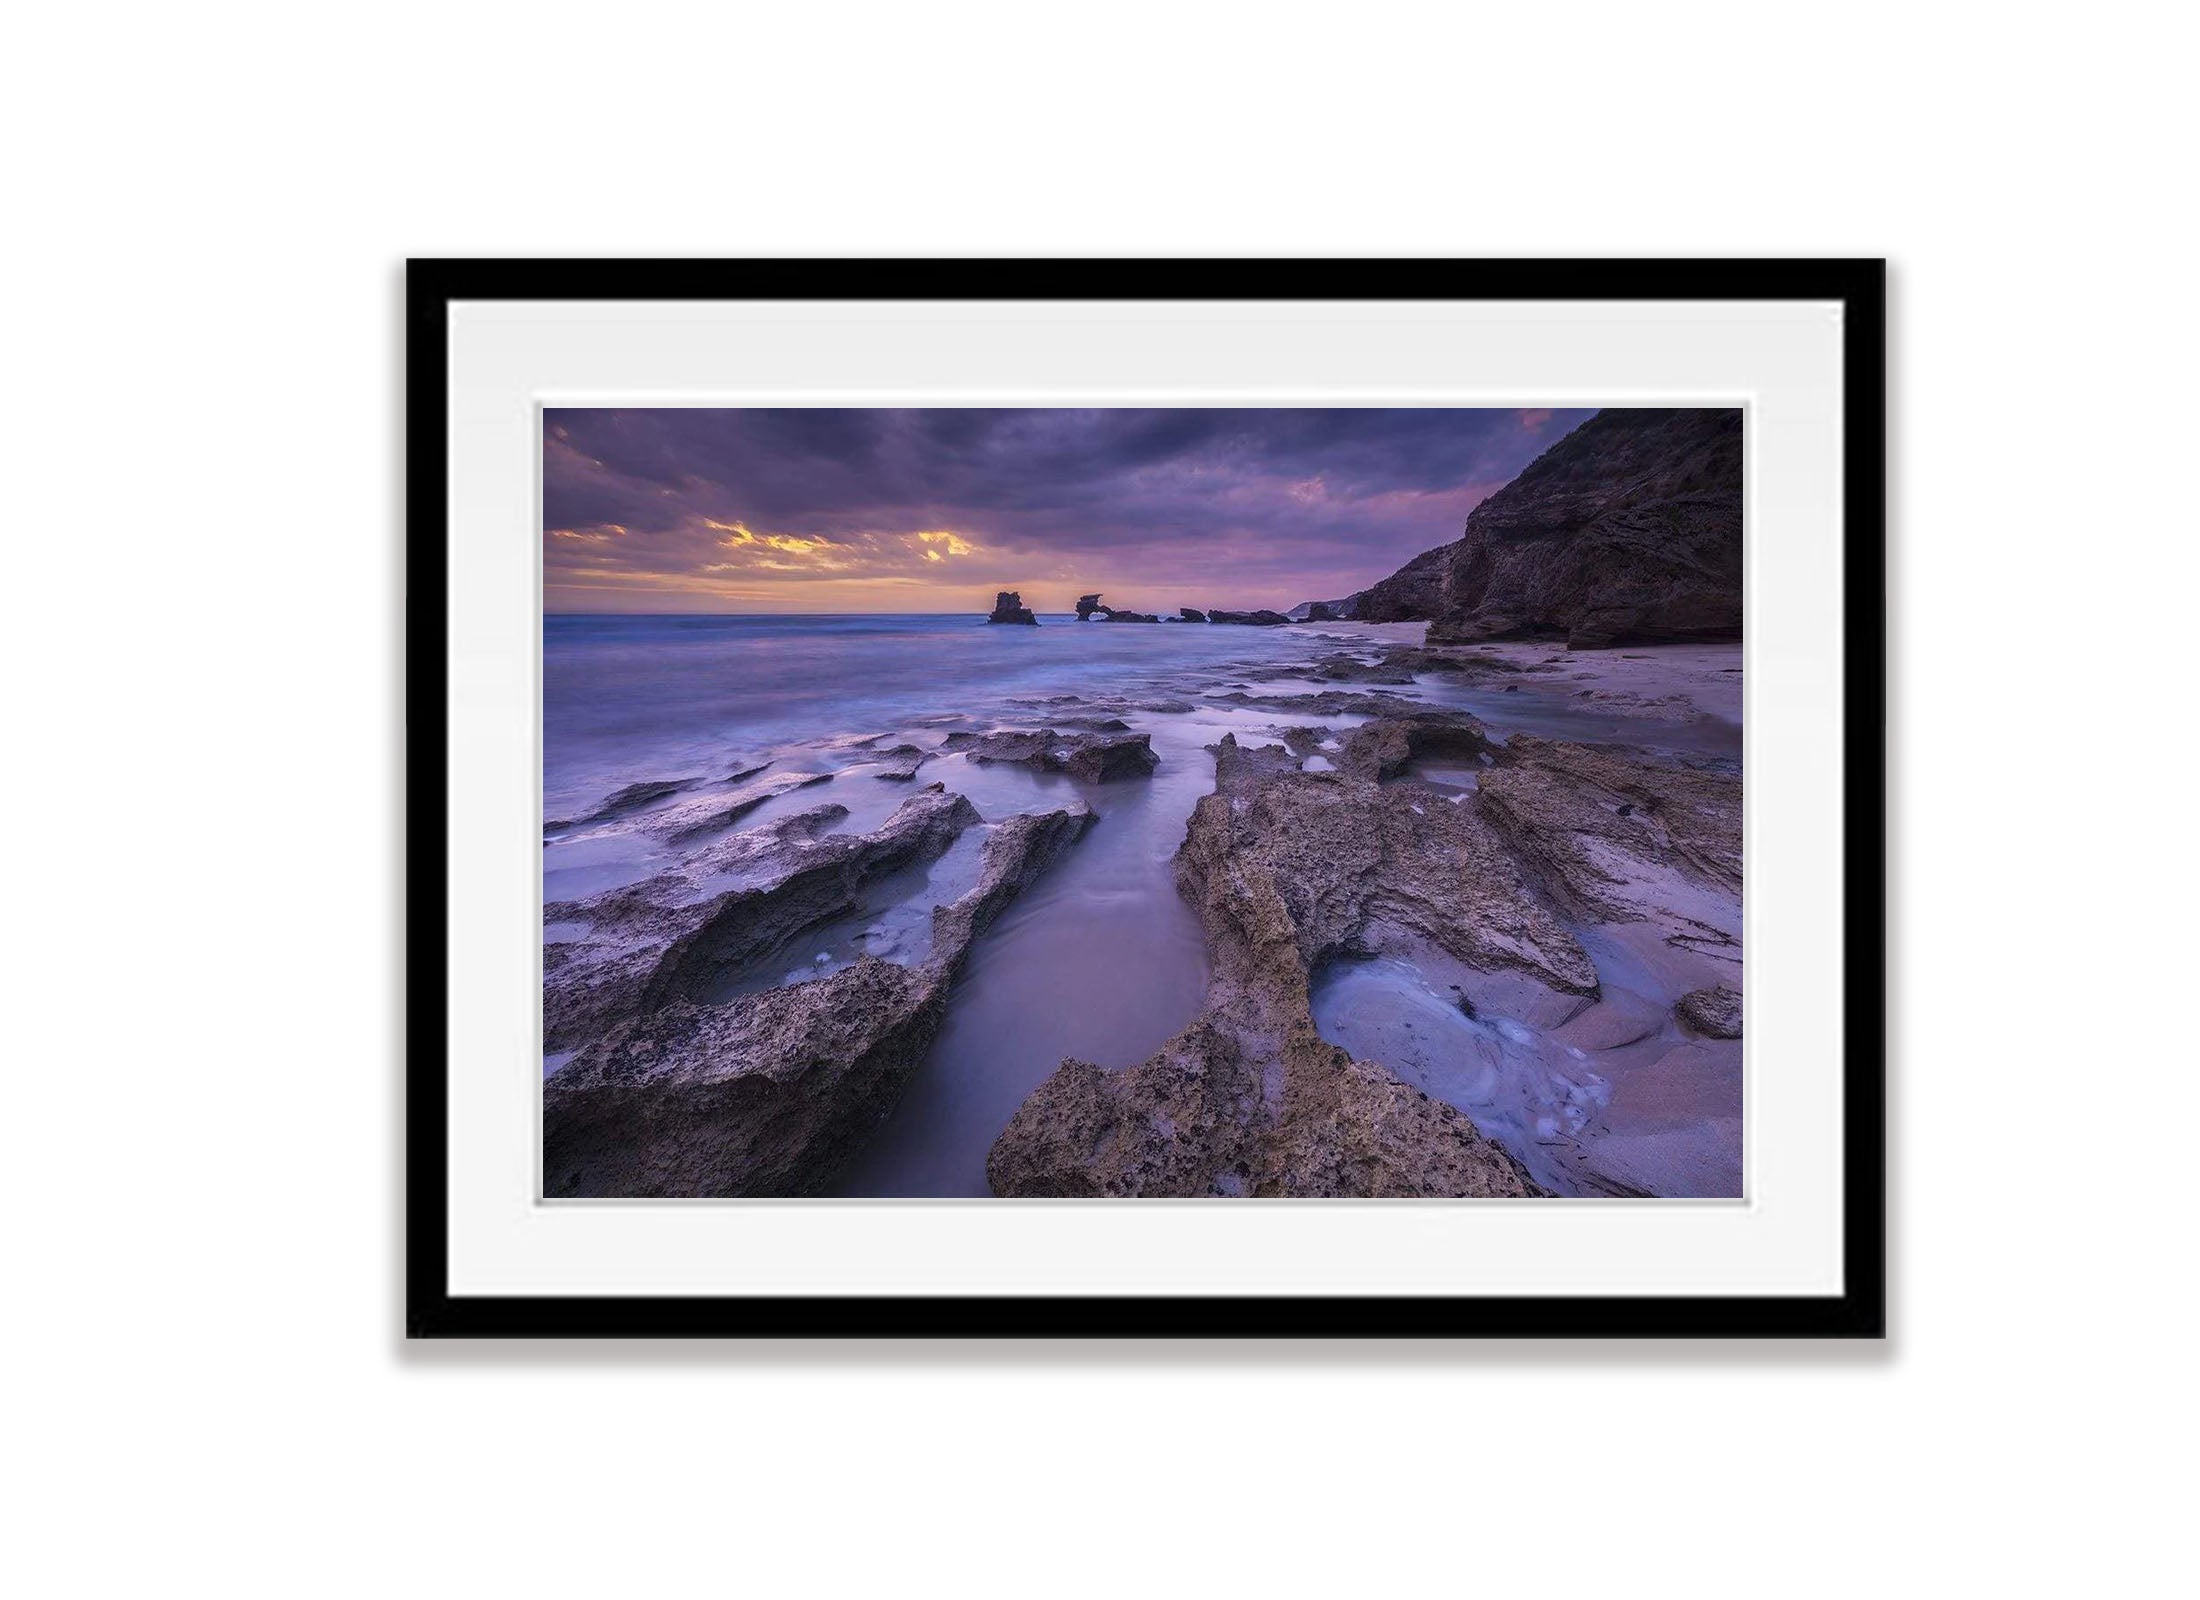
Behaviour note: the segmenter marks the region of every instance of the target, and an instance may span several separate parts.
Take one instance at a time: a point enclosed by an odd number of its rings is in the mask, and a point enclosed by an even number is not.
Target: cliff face
[[[1444,611],[1444,580],[1453,546],[1446,545],[1422,553],[1399,570],[1355,596],[1352,616],[1355,620],[1381,622],[1432,620]]]
[[[1604,410],[1561,440],[1470,514],[1461,540],[1425,554],[1357,597],[1362,620],[1429,620],[1432,643],[1535,636],[1564,637],[1571,647],[1738,638],[1742,630],[1742,413],[1738,410]]]

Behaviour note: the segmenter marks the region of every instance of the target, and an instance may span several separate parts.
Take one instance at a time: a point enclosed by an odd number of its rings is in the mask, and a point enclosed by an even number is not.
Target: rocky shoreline
[[[1177,864],[1183,894],[1199,907],[1215,964],[1202,1015],[1147,1062],[1118,1073],[1070,1060],[1029,1099],[992,1149],[986,1172],[998,1195],[1532,1196],[1547,1193],[1523,1164],[1461,1113],[1374,1061],[1359,1060],[1321,1037],[1310,1007],[1315,975],[1340,963],[1398,961],[1426,970],[1523,979],[1555,1030],[1592,1018],[1605,1003],[1597,966],[1570,929],[1574,919],[1646,924],[1667,946],[1739,956],[1740,779],[1623,751],[1518,737],[1500,744],[1472,716],[1430,711],[1375,718],[1344,734],[1326,771],[1286,746],[1242,747],[1229,735],[1215,749],[1216,791],[1196,806]],[[1642,1151],[1610,1163],[1576,1126],[1571,1177],[1588,1192],[1646,1193]],[[1685,995],[1674,1018],[1710,1038],[1740,1037],[1739,979]],[[1435,755],[1479,765],[1476,787],[1464,795],[1413,779],[1414,763]],[[1719,1126],[1696,1141],[1738,1147],[1738,1127]],[[1318,750],[1329,742],[1312,728],[1291,742]]]
[[[1533,646],[1430,647],[1405,629],[1358,629],[1161,694],[1048,698],[1049,725],[922,726],[826,743],[839,766],[825,773],[731,764],[728,777],[628,784],[567,827],[664,851],[666,865],[633,883],[545,905],[545,1044],[561,1058],[544,1089],[544,1183],[547,1196],[797,1195],[827,1192],[888,1117],[928,1057],[974,945],[997,916],[1071,853],[1116,793],[1158,771],[1157,729],[1229,724],[1207,747],[1214,782],[1180,827],[1173,874],[1206,942],[1209,978],[1195,1016],[1146,1059],[1118,1067],[1061,1059],[999,1126],[983,1168],[997,1196],[1534,1196],[1740,1193],[1740,778],[1732,760],[1502,729],[1436,696],[1577,719],[1595,705],[1622,731],[1726,726],[1739,703],[1731,650],[1554,656]],[[1075,798],[988,819],[952,785],[934,780],[869,827],[850,821],[851,780],[912,779],[1022,770],[1026,783],[1070,784]],[[859,948],[774,982],[795,946],[851,921],[880,927],[900,916],[898,949]]]

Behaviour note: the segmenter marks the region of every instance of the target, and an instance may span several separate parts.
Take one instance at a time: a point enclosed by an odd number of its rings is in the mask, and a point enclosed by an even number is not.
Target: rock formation
[[[1444,580],[1453,546],[1446,545],[1421,553],[1396,572],[1355,596],[1354,620],[1377,622],[1430,620],[1441,614],[1444,606]]]
[[[1019,591],[1001,591],[997,593],[995,607],[986,620],[990,624],[1014,624],[1037,625],[1037,616],[1022,604]]]
[[[930,753],[915,745],[902,744],[877,753],[875,759],[879,764],[874,776],[881,779],[895,781],[911,781]]]
[[[845,806],[822,806],[696,852],[662,874],[579,901],[551,903],[544,910],[545,925],[576,927],[576,937],[545,944],[544,1045],[553,1050],[584,1045],[611,1023],[698,997],[728,974],[763,959],[803,932],[855,911],[863,887],[903,867],[942,854],[979,815],[968,801],[936,784],[906,800],[876,833],[833,834],[823,831],[847,815]],[[712,894],[711,883],[745,877],[751,885]]]
[[[1500,744],[1468,715],[1378,702],[1369,721],[1331,738],[1318,728],[1290,729],[1286,748],[1216,745],[1216,790],[1197,804],[1176,862],[1180,888],[1201,914],[1213,968],[1201,1016],[1144,1063],[1117,1072],[1069,1059],[1021,1107],[988,1155],[988,1183],[1003,1195],[1527,1195],[1541,1192],[1532,1175],[1462,1113],[1319,1036],[1310,1003],[1313,980],[1334,964],[1382,957],[1428,973],[1514,986],[1572,1032],[1561,1043],[1595,1051],[1639,1044],[1667,1025],[1664,1005],[1600,985],[1597,967],[1563,918],[1600,925],[1637,959],[1669,974],[1732,971],[1733,979],[1686,995],[1676,1010],[1696,1036],[1622,1075],[1593,1145],[1566,1147],[1566,1182],[1593,1193],[1732,1193],[1738,1170],[1738,1078],[1729,1055],[1740,1024],[1741,779],[1718,763],[1691,765],[1644,752],[1513,735]],[[1418,780],[1414,764],[1429,758],[1470,766],[1478,776],[1467,792]]]
[[[1472,717],[1435,711],[1400,714],[1386,713],[1346,733],[1336,764],[1339,770],[1374,782],[1403,775],[1412,760],[1430,755],[1451,756],[1477,762],[1497,748],[1489,741],[1481,724]]]
[[[1722,985],[1692,991],[1682,996],[1675,1006],[1675,1014],[1685,1026],[1706,1037],[1721,1039],[1737,1039],[1742,1037],[1743,1012],[1741,996],[1729,987]]]
[[[1457,1111],[1323,1040],[1312,1022],[1310,976],[1328,961],[1426,945],[1473,966],[1525,972],[1558,991],[1589,994],[1597,982],[1592,962],[1524,881],[1504,841],[1473,809],[1444,804],[1423,786],[1388,787],[1340,773],[1307,773],[1280,747],[1242,748],[1228,734],[1216,748],[1217,790],[1197,803],[1177,865],[1181,889],[1200,909],[1214,966],[1202,1016],[1143,1064],[1115,1073],[1069,1060],[1028,1099],[993,1146],[986,1170],[995,1193],[1010,1195],[1529,1195],[1541,1192],[1517,1161]]]
[[[1291,619],[1273,610],[1263,609],[1247,612],[1210,609],[1207,615],[1210,623],[1266,626],[1287,625]]]
[[[1357,597],[1358,621],[1428,620],[1431,644],[1537,636],[1564,637],[1571,647],[1739,638],[1742,627],[1742,412],[1730,409],[1603,410],[1562,439],[1469,515],[1461,540],[1425,553]]]
[[[577,819],[562,819],[546,821],[543,828],[547,834],[604,822],[640,809],[689,788],[697,779],[678,780],[639,782],[625,786],[606,798],[596,809]]]
[[[1647,921],[1667,926],[1680,943],[1739,952],[1742,863],[1742,779],[1733,773],[1660,763],[1621,749],[1561,742],[1516,733],[1507,740],[1502,759],[1479,779],[1478,808],[1536,870],[1548,891],[1572,914],[1600,921]]]
[[[1105,606],[1099,593],[1080,596],[1075,607],[1079,621],[1088,621],[1097,615],[1102,621],[1133,623],[1156,623],[1161,620],[1158,615]]]
[[[1209,619],[1204,612],[1194,608],[1186,606],[1180,608],[1181,621],[1195,623],[1206,623]]]
[[[799,789],[832,782],[832,774],[795,772],[742,780],[695,793],[675,803],[601,824],[596,831],[605,835],[627,833],[654,835],[677,844],[722,832],[766,802]]]
[[[1086,782],[1105,782],[1123,778],[1148,776],[1158,764],[1147,734],[1105,731],[1062,733],[1050,728],[1037,730],[1007,730],[981,734],[953,733],[941,744],[944,751],[965,753],[973,762],[997,762],[1028,765],[1041,770],[1061,772]]]
[[[1013,816],[995,827],[984,845],[976,888],[934,911],[931,953],[921,965],[903,966],[865,955],[840,970],[715,1005],[683,997],[620,1022],[544,1083],[544,1190],[550,1196],[793,1196],[822,1191],[895,1103],[938,1032],[950,987],[974,939],[1091,824],[1092,814],[1082,804],[1044,814]]]

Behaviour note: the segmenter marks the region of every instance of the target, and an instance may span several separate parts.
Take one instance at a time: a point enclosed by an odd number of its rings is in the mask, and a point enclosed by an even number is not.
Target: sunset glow
[[[1172,611],[1180,605],[1277,606],[1349,593],[1458,533],[1468,511],[1588,413],[1503,410],[769,410],[628,409],[545,412],[545,608],[554,612],[985,612],[998,589],[1017,589],[1040,611],[1067,611],[1079,593],[1103,591],[1122,604]]]

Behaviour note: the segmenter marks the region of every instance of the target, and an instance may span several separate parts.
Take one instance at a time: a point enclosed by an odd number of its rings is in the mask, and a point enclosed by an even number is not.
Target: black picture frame
[[[1878,1338],[1886,1330],[1885,796],[1885,396],[1886,266],[1882,259],[1640,260],[756,260],[414,259],[406,270],[406,809],[405,1326],[408,1337],[1623,1338]],[[524,1297],[452,1295],[448,1282],[448,617],[448,306],[457,301],[715,300],[719,299],[1462,300],[1805,300],[1842,302],[1843,566],[1845,570],[1843,1292],[1828,1296],[1241,1297]]]

